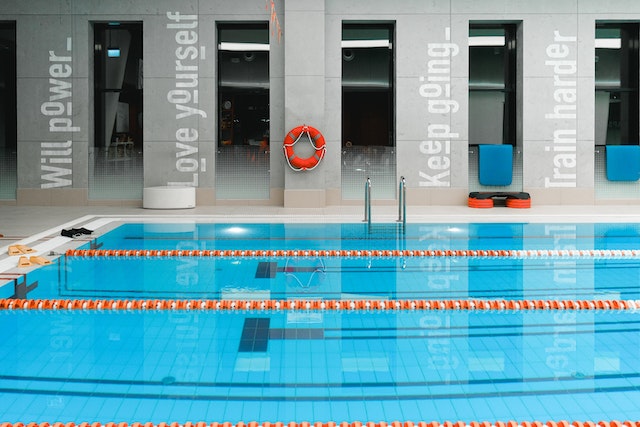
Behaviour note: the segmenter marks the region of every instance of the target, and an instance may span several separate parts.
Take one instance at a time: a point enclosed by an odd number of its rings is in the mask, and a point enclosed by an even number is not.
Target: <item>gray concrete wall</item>
[[[306,124],[322,131],[334,125],[325,118],[325,67],[326,55],[316,53],[325,51],[325,0],[284,1],[286,26],[286,34],[295,34],[295,37],[286,37],[284,54],[285,88],[284,94],[285,128],[287,130]],[[285,166],[284,205],[292,207],[320,207],[326,204],[326,184],[325,177],[335,173],[326,163],[311,171],[295,171]],[[339,152],[339,145],[336,140],[328,140],[326,144],[328,152]]]
[[[537,204],[561,203],[584,204],[598,203],[594,191],[594,41],[596,20],[640,20],[640,3],[634,0],[615,0],[605,3],[594,0],[541,1],[483,0],[404,0],[396,3],[383,0],[302,0],[285,2],[278,0],[274,4],[283,34],[272,31],[270,58],[271,146],[271,205],[318,206],[347,203],[341,199],[341,30],[343,21],[379,21],[395,23],[396,173],[407,178],[409,205],[465,204],[469,186],[468,163],[468,34],[470,21],[517,22],[520,26],[519,148],[523,153],[523,191],[529,191]],[[88,0],[12,0],[0,2],[0,20],[17,22],[18,189],[15,204],[88,204],[89,164],[93,143],[93,116],[92,21],[142,21],[144,56],[144,186],[179,184],[198,186],[198,204],[215,204],[215,158],[217,142],[216,79],[216,22],[271,21],[270,3],[259,0],[184,0],[110,1]],[[320,166],[311,172],[290,171],[282,155],[281,142],[289,129],[304,123],[319,128],[326,138],[327,154]],[[181,88],[176,73],[176,48],[194,46],[198,57],[186,64],[197,68],[197,87]],[[184,132],[197,138],[179,142]],[[445,72],[433,73],[434,66]]]

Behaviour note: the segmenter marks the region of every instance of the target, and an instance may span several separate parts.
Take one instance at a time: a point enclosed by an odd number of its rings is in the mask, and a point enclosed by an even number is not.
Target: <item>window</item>
[[[469,29],[469,115],[468,119],[469,149],[469,191],[488,191],[496,188],[502,191],[522,191],[522,151],[517,148],[519,143],[517,129],[521,114],[517,99],[518,86],[521,79],[521,72],[518,68],[518,55],[519,49],[517,37],[519,24],[499,22],[491,23],[471,23]]]
[[[94,199],[141,199],[143,184],[143,150],[142,117],[143,113],[142,46],[142,23],[136,22],[93,23],[94,37],[94,142],[90,149],[89,198]]]
[[[0,199],[15,199],[17,184],[17,152],[16,75],[16,27],[15,23],[0,22]]]
[[[269,165],[270,161],[270,130],[269,31],[267,23],[254,23],[250,24],[218,24],[218,134],[216,164],[216,199],[270,199]]]
[[[639,141],[639,120],[638,75],[639,59],[638,43],[639,37],[639,23],[606,23],[596,22],[595,59],[596,145],[637,145]]]
[[[393,40],[394,24],[344,23],[342,30],[342,144],[343,148],[342,177],[342,199],[360,199],[364,197],[364,184],[367,178],[371,178],[373,197],[395,199],[396,179],[395,152],[394,65]]]
[[[469,32],[469,145],[490,144],[507,144],[516,145],[516,127],[517,123],[516,102],[516,86],[517,82],[516,65],[516,24],[471,24]]]

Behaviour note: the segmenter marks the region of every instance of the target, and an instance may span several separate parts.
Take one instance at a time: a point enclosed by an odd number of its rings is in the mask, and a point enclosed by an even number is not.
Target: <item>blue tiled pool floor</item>
[[[636,313],[574,312],[396,312],[392,313],[324,312],[136,312],[0,311],[0,326],[5,338],[0,353],[0,418],[12,422],[58,420],[64,422],[152,421],[306,421],[457,420],[635,419],[640,416],[640,372],[636,363],[640,344],[640,321]]]
[[[640,340],[640,320],[636,311],[396,311],[392,312],[266,311],[57,311],[0,311],[0,420],[14,422],[76,422],[297,421],[327,421],[561,420],[640,419],[640,372],[637,363]],[[370,299],[493,299],[640,299],[640,264],[638,260],[516,259],[262,259],[93,260],[62,257],[51,265],[28,273],[22,280],[0,288],[0,297],[57,298]],[[156,223],[120,230],[86,243],[95,247],[185,249],[290,247],[294,248],[335,247],[459,249],[636,249],[640,247],[638,224],[417,224],[399,234],[397,226],[375,228],[384,233],[363,238],[362,229],[338,224],[319,226],[333,236],[310,236],[304,223],[287,229],[282,223],[262,227],[249,239],[250,225],[215,224],[213,230],[185,223],[173,230]]]
[[[221,258],[203,257],[64,257],[54,258],[54,264],[28,273],[17,290],[5,285],[0,288],[0,296],[9,297],[29,294],[28,298],[189,299],[287,299],[291,298],[322,299],[575,299],[640,299],[640,259],[478,257],[402,257],[390,258],[272,257]],[[239,249],[361,249],[480,250],[497,249],[514,250],[621,249],[640,248],[640,226],[636,224],[411,224],[402,232],[395,223],[380,231],[369,232],[365,224],[124,224],[105,234],[99,234],[83,246],[107,249],[176,249],[180,250]]]

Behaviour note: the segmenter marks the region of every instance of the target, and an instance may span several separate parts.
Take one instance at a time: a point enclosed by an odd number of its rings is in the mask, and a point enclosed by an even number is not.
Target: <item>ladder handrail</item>
[[[371,223],[371,181],[368,176],[365,183],[364,206],[365,211],[364,212],[364,221],[362,222],[367,222],[370,227]]]
[[[406,181],[403,175],[402,177],[401,175],[399,184],[398,205],[398,222],[402,222],[404,227],[406,224]]]

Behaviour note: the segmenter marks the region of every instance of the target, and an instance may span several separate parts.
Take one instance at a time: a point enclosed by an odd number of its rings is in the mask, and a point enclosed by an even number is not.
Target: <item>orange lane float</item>
[[[362,422],[358,421],[337,423],[332,421],[326,422],[266,422],[260,423],[255,421],[245,422],[240,421],[235,424],[230,422],[203,422],[167,423],[163,422],[156,424],[149,422],[134,422],[130,423],[124,422],[108,422],[103,424],[99,422],[82,422],[78,423],[70,422],[65,423],[59,422],[43,422],[39,423],[31,422],[26,423],[18,422],[14,423],[6,422],[1,422],[0,427],[640,427],[640,421],[627,420],[623,421],[614,420],[610,421],[576,421],[570,422],[565,420],[541,422],[536,420],[532,421],[520,421],[508,420],[491,423],[487,421],[473,421],[469,422],[459,421],[446,421],[442,423],[435,421],[427,422],[423,421],[415,423],[411,421],[373,422]]]
[[[401,250],[310,250],[306,249],[252,250],[231,249],[221,250],[122,250],[114,249],[104,250],[82,249],[70,249],[64,254],[69,257],[81,257],[85,258],[100,257],[116,257],[120,258],[133,257],[227,257],[237,258],[242,257],[285,257],[289,258],[298,257],[368,258],[375,257],[385,258],[394,257],[444,257],[489,258],[555,258],[640,258],[640,250],[501,250],[497,249],[477,250],[456,250],[452,249],[442,250],[413,250],[409,249]]]
[[[469,311],[480,310],[506,311],[539,310],[557,311],[562,310],[613,310],[618,311],[640,309],[640,300],[464,300],[325,300],[302,300],[196,300],[172,299],[128,300],[109,299],[87,300],[61,299],[6,299],[0,299],[0,310],[113,310],[120,311],[143,310],[172,310],[179,311],[198,310],[243,311],[287,310],[291,311],[308,310],[381,311],[465,310]]]

